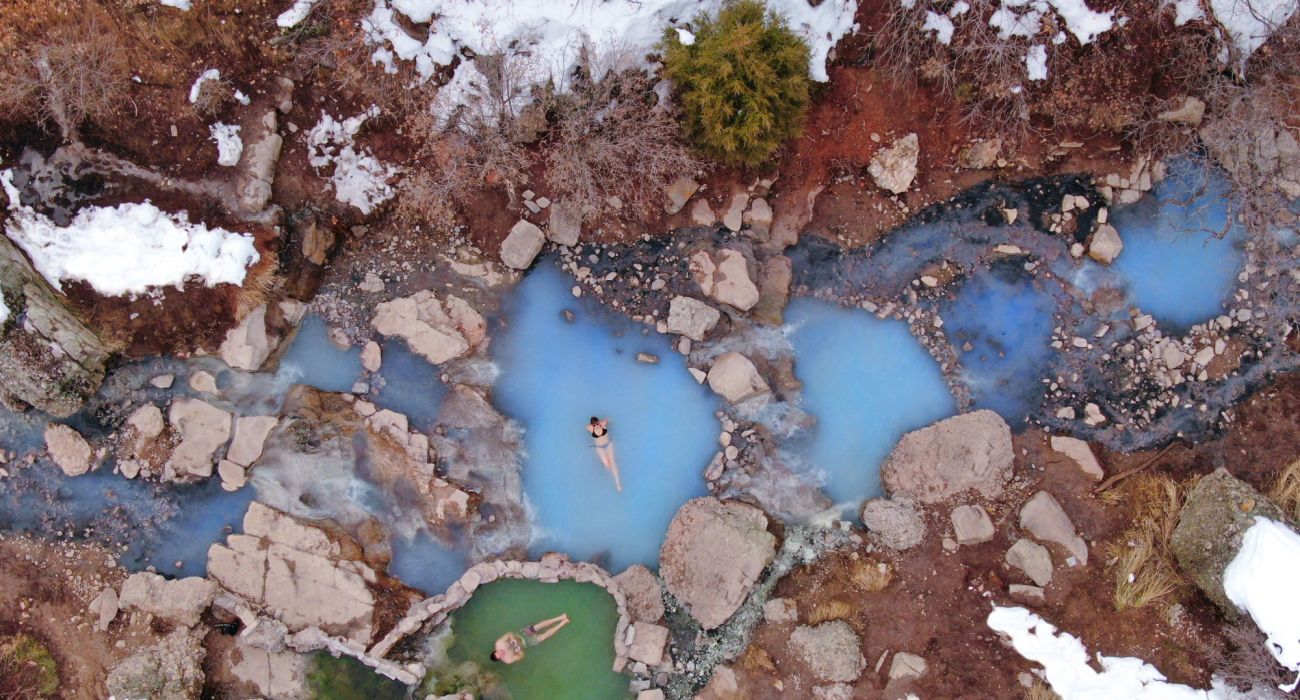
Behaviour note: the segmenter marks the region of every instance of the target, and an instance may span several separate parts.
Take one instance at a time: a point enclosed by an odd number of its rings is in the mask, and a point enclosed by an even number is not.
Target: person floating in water
[[[496,641],[490,658],[494,661],[506,664],[512,664],[524,659],[526,648],[535,647],[552,636],[570,622],[567,613],[559,616],[538,622],[524,628],[518,632],[509,632],[503,635]]]
[[[596,451],[603,465],[613,476],[617,492],[621,492],[621,483],[619,470],[615,458],[614,449],[611,438],[609,437],[608,420],[592,416],[586,430],[593,436]]]

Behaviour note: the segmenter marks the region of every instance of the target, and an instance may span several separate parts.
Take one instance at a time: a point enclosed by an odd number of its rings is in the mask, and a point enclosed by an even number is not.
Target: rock
[[[127,419],[126,424],[134,433],[137,438],[152,439],[160,436],[165,427],[161,410],[153,404],[144,404],[137,408]]]
[[[1255,517],[1262,517],[1286,523],[1286,516],[1279,508],[1248,484],[1232,476],[1222,467],[1211,474],[1200,479],[1187,495],[1170,542],[1171,551],[1183,572],[1215,603],[1232,619],[1240,614],[1235,605],[1228,600],[1222,585],[1223,571],[1237,554],[1245,531],[1255,524]]]
[[[1290,199],[1300,198],[1300,142],[1284,122],[1271,119],[1260,119],[1245,128],[1232,121],[1232,115],[1221,115],[1212,119],[1200,129],[1199,134],[1216,162],[1230,172],[1245,180],[1258,183],[1262,188],[1275,189]]]
[[[220,479],[223,490],[230,492],[236,491],[241,488],[246,484],[247,478],[245,467],[227,459],[223,459],[219,461],[217,468],[217,473]]]
[[[972,545],[991,541],[995,533],[995,529],[990,517],[985,509],[979,505],[963,505],[954,509],[951,514],[951,518],[956,540],[959,545]]]
[[[192,373],[188,379],[188,386],[194,391],[202,393],[213,394],[217,393],[217,388],[216,381],[212,374],[203,370],[199,370]]]
[[[252,466],[261,455],[266,437],[278,425],[278,418],[274,416],[244,416],[235,420],[233,437],[226,456],[227,459],[241,466],[246,467]]]
[[[919,153],[919,142],[916,133],[910,133],[896,140],[890,146],[879,149],[869,162],[868,171],[877,186],[894,194],[901,194],[909,189],[917,174],[917,164]]]
[[[540,228],[530,222],[521,219],[512,227],[510,232],[500,245],[500,256],[503,263],[508,267],[519,270],[524,270],[531,266],[534,260],[544,245],[546,238]]]
[[[117,615],[120,609],[118,596],[112,587],[106,587],[100,593],[89,605],[89,611],[92,615],[97,617],[96,629],[101,632],[107,631],[110,625]]]
[[[427,289],[413,295],[378,304],[371,324],[380,334],[403,338],[412,351],[434,364],[440,364],[463,356],[486,341],[486,324],[483,318],[469,303],[454,295],[447,295],[445,301]]]
[[[891,681],[913,679],[923,677],[928,669],[928,665],[923,657],[905,652],[897,652],[891,662],[888,674]]]
[[[716,216],[709,204],[707,200],[702,198],[693,202],[689,212],[689,219],[692,226],[709,227],[714,226],[717,222]]]
[[[670,214],[680,211],[699,188],[699,184],[692,179],[684,176],[676,179],[666,187],[665,192],[669,200],[669,204],[665,206],[665,210]]]
[[[1185,123],[1195,127],[1201,124],[1207,105],[1201,100],[1193,96],[1186,96],[1179,107],[1159,113],[1157,119],[1163,121]]]
[[[382,365],[382,350],[378,343],[371,341],[367,341],[362,350],[360,358],[363,368],[368,372],[374,373],[379,371]]]
[[[632,661],[644,663],[648,666],[655,667],[662,663],[670,631],[666,627],[646,622],[634,622],[631,626],[633,637],[632,641],[628,647],[627,655]]]
[[[106,682],[108,692],[112,697],[136,700],[198,700],[205,678],[202,664],[205,655],[200,636],[185,629],[177,629],[155,644],[132,654],[117,664],[108,674]]]
[[[743,224],[743,214],[748,201],[749,195],[745,192],[738,192],[733,194],[726,209],[722,214],[721,220],[724,226],[731,231],[736,232],[740,230]]]
[[[887,459],[880,473],[887,492],[892,495],[905,495],[925,504],[937,503],[972,489],[987,497],[997,497],[1011,476],[1013,455],[1010,428],[998,414],[989,410],[980,410],[947,419],[904,435]]]
[[[791,259],[783,255],[776,255],[767,259],[761,267],[759,287],[760,300],[752,310],[752,315],[756,320],[776,326],[782,325],[784,310],[788,303],[793,271]]]
[[[691,258],[691,270],[702,291],[716,301],[732,306],[742,311],[746,311],[754,307],[759,301],[759,292],[749,273],[748,262],[744,254],[737,250],[724,248],[711,255],[706,251],[697,251]]]
[[[275,114],[270,112],[271,121],[260,120],[251,125],[251,129],[245,132],[245,147],[239,165],[239,171],[236,181],[236,195],[239,207],[246,214],[256,214],[265,209],[271,198],[275,172],[283,143],[282,137],[277,133]]]
[[[797,622],[798,618],[796,601],[786,598],[773,598],[765,602],[763,608],[763,616],[766,623],[773,624],[781,624]]]
[[[744,224],[749,226],[752,232],[760,239],[764,239],[768,236],[773,220],[773,211],[766,199],[759,197],[752,200],[743,217]]]
[[[359,545],[345,538],[299,521],[286,514],[253,501],[244,517],[244,533],[228,535],[226,544],[213,544],[208,551],[208,576],[224,588],[241,596],[251,604],[273,615],[293,632],[314,626],[331,635],[341,636],[368,645],[374,632],[376,599],[368,583],[376,580],[376,573],[362,561]]]
[[[1019,584],[1011,584],[1008,588],[1008,592],[1012,599],[1023,604],[1040,606],[1045,604],[1045,593],[1042,587]]]
[[[760,509],[738,502],[704,497],[689,500],[674,516],[660,551],[660,573],[665,586],[706,630],[714,629],[727,620],[745,600],[761,573],[775,556],[775,537],[766,531],[767,519]]]
[[[214,466],[216,450],[225,444],[230,435],[232,420],[231,414],[200,400],[188,398],[176,398],[169,409],[168,421],[180,435],[180,440],[166,464],[166,479],[183,481],[192,478],[205,478],[211,476]]]
[[[1053,436],[1050,440],[1051,448],[1056,452],[1070,459],[1090,478],[1095,481],[1101,481],[1104,477],[1104,471],[1099,461],[1086,442],[1073,437],[1063,436]]]
[[[65,307],[61,299],[6,236],[0,236],[0,293],[8,310],[8,320],[0,322],[0,402],[11,407],[32,406],[57,418],[67,417],[79,410],[88,398],[95,394],[103,380],[109,352],[97,336]]]
[[[1165,343],[1161,351],[1161,358],[1166,368],[1172,370],[1180,368],[1186,361],[1187,357],[1177,343],[1170,340]]]
[[[860,650],[860,640],[849,625],[841,620],[834,620],[814,626],[800,625],[789,636],[789,648],[807,665],[814,676],[820,681],[843,682],[852,682],[859,678],[867,663]]]
[[[55,464],[69,477],[81,476],[91,470],[93,453],[89,443],[74,429],[63,424],[49,423],[44,432],[46,448]]]
[[[738,681],[734,670],[724,665],[715,666],[713,673],[705,687],[695,696],[694,700],[748,700],[739,693]]]
[[[769,387],[752,362],[742,354],[732,351],[723,354],[716,358],[708,372],[707,379],[710,388],[729,402],[735,404],[769,392]]]
[[[192,627],[198,624],[201,615],[211,604],[217,592],[216,584],[204,578],[193,577],[171,580],[150,572],[138,572],[130,576],[123,585],[119,598],[121,608],[140,610],[173,623],[186,627]]]
[[[664,692],[661,689],[655,688],[639,691],[636,697],[636,700],[665,700]]]
[[[1001,151],[1002,141],[999,137],[979,141],[963,148],[958,155],[958,166],[966,169],[981,170],[992,168],[996,163]]]
[[[1109,264],[1122,252],[1123,244],[1118,232],[1111,224],[1100,224],[1093,233],[1088,252],[1089,257],[1102,264]]]
[[[1015,542],[1007,552],[1005,558],[1008,565],[1023,572],[1040,587],[1048,585],[1052,579],[1053,569],[1050,555],[1047,549],[1029,540],[1023,538]]]
[[[689,338],[696,341],[703,341],[707,333],[715,327],[721,317],[721,313],[716,309],[694,298],[679,295],[673,298],[670,305],[667,323],[668,332],[684,335]]]
[[[1087,565],[1088,551],[1085,541],[1078,536],[1070,519],[1063,509],[1053,496],[1045,491],[1038,491],[1020,510],[1020,527],[1034,535],[1039,540],[1059,544],[1079,560],[1080,564]]]
[[[384,291],[386,287],[383,279],[378,275],[371,271],[367,271],[362,281],[358,285],[358,289],[363,292],[376,294]]]
[[[149,384],[154,387],[160,389],[170,389],[174,382],[175,377],[174,374],[163,374],[154,377],[149,380]]]
[[[266,331],[266,304],[261,304],[243,318],[237,326],[229,330],[219,349],[220,358],[230,367],[248,371],[257,371],[266,360],[272,349],[271,343]]]
[[[1084,423],[1090,426],[1098,426],[1105,423],[1107,419],[1097,404],[1090,402],[1084,406]]]
[[[307,685],[307,676],[311,666],[311,658],[307,655],[283,651],[269,651],[249,643],[244,634],[235,636],[235,645],[229,661],[226,665],[234,678],[253,685],[262,697],[278,700],[310,700],[312,694]],[[258,627],[266,626],[265,622]]]
[[[831,684],[814,686],[812,696],[814,700],[854,700],[855,697],[852,685],[841,683]]]
[[[860,512],[861,520],[867,529],[878,536],[882,543],[895,550],[903,551],[914,547],[922,542],[926,533],[926,523],[909,499],[892,499],[876,498],[864,501]]]
[[[665,612],[662,597],[662,591],[652,572],[645,566],[637,564],[631,566],[613,578],[614,582],[625,595],[628,614],[633,621],[656,623],[662,618]]]
[[[582,215],[577,207],[565,201],[558,201],[551,207],[546,235],[549,240],[557,245],[570,246],[576,246],[580,239]]]

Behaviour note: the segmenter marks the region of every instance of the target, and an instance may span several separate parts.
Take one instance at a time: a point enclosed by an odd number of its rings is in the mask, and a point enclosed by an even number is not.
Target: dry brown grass
[[[737,663],[743,668],[750,671],[763,671],[773,674],[777,674],[777,668],[770,654],[764,649],[756,644],[751,644],[739,658]]]
[[[1266,495],[1296,522],[1300,522],[1300,457],[1285,466],[1270,485]]]
[[[808,617],[806,624],[814,625],[833,620],[847,620],[851,618],[853,610],[852,604],[837,598],[821,602],[814,606]]]
[[[1061,700],[1060,696],[1052,690],[1050,686],[1040,680],[1036,680],[1025,692],[1025,700]]]
[[[259,306],[269,300],[273,291],[281,281],[277,273],[278,267],[278,256],[275,251],[269,250],[261,253],[261,258],[258,263],[248,270],[243,283],[235,298],[235,318],[238,322]]]
[[[1146,606],[1170,596],[1185,585],[1169,549],[1169,542],[1178,521],[1178,516],[1191,482],[1180,484],[1161,474],[1145,474],[1134,478],[1122,489],[1123,499],[1133,517],[1132,524],[1116,544],[1111,546],[1110,553],[1116,560],[1112,569],[1115,582],[1114,603],[1117,611]]]
[[[893,570],[888,564],[864,559],[858,559],[851,564],[850,579],[856,587],[865,592],[878,592],[885,589],[893,579]]]

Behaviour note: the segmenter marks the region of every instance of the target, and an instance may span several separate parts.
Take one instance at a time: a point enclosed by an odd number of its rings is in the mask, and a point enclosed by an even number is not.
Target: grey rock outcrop
[[[760,575],[775,556],[775,537],[767,531],[767,517],[758,509],[742,503],[705,497],[693,499],[682,506],[672,520],[660,552],[660,572],[665,586],[688,610],[704,629],[711,630],[725,622],[743,603]]]
[[[276,169],[284,140],[277,132],[278,120],[274,111],[268,111],[262,118],[246,126],[244,133],[245,146],[239,164],[239,171],[235,185],[237,202],[244,215],[252,215],[263,211],[270,202]]]
[[[861,652],[859,638],[849,625],[841,620],[834,620],[814,626],[800,625],[789,636],[789,647],[809,668],[818,681],[843,682],[853,682],[859,678],[866,666],[866,661]]]
[[[103,380],[109,351],[96,335],[66,308],[42,277],[34,271],[22,253],[4,236],[0,236],[0,295],[9,311],[8,318],[0,322],[0,401],[14,408],[31,406],[60,418],[72,415],[97,391]]]
[[[205,654],[201,641],[201,636],[186,629],[176,629],[156,644],[134,653],[119,663],[109,672],[106,683],[109,694],[115,697],[136,700],[187,700],[199,698],[205,677],[202,667]]]
[[[118,600],[121,609],[137,609],[185,627],[192,627],[198,624],[201,615],[211,604],[217,592],[217,585],[205,578],[193,577],[170,580],[151,572],[139,572],[130,576],[124,583]]]
[[[1254,525],[1256,516],[1284,522],[1286,517],[1279,508],[1248,484],[1232,476],[1222,468],[1200,479],[1187,495],[1170,542],[1171,550],[1180,568],[1202,591],[1230,617],[1238,615],[1237,607],[1228,600],[1223,588],[1223,571],[1236,556],[1246,530]]]
[[[881,470],[882,480],[888,494],[909,496],[924,504],[938,503],[971,489],[989,498],[999,495],[1012,474],[1013,453],[1010,428],[998,414],[989,410],[981,410],[946,419],[927,427],[906,434],[894,448]]]
[[[1038,540],[1059,544],[1069,552],[1083,565],[1087,565],[1088,551],[1086,543],[1077,533],[1068,515],[1053,496],[1045,491],[1039,491],[1024,504],[1020,512],[1020,527],[1034,535]]]
[[[721,318],[721,313],[716,309],[703,302],[693,298],[679,295],[674,297],[671,301],[667,321],[667,328],[670,333],[678,333],[696,341],[702,341],[708,332],[713,329]]]
[[[893,549],[901,551],[913,548],[922,542],[926,533],[926,525],[924,519],[912,503],[907,498],[897,499],[876,498],[865,501],[861,507],[860,516],[864,526],[879,538],[882,543]]]
[[[580,238],[582,219],[582,214],[578,207],[564,201],[558,201],[551,206],[546,236],[550,241],[559,245],[570,246],[577,245]]]
[[[1022,572],[1041,587],[1046,586],[1052,581],[1053,567],[1050,554],[1045,547],[1026,539],[1020,539],[1013,544],[1006,553],[1005,558],[1008,565]]]

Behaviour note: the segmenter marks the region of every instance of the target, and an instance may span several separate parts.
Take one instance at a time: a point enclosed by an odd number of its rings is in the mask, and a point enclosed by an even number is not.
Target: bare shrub
[[[16,51],[0,58],[0,109],[45,123],[54,122],[65,139],[74,139],[78,129],[86,120],[104,116],[124,98],[129,79],[124,53],[118,42],[116,32],[101,23],[93,13],[86,13],[52,28],[44,35],[18,47]]]
[[[663,186],[677,176],[694,173],[703,164],[682,139],[677,115],[655,95],[653,78],[642,70],[615,65],[599,75],[585,75],[568,92],[554,97],[551,111],[554,123],[544,143],[547,167],[545,181],[553,195],[567,200],[588,216],[614,208],[618,202],[646,212],[661,199]]]
[[[1272,482],[1267,493],[1268,497],[1288,514],[1295,521],[1300,522],[1300,458],[1297,458],[1285,467]]]
[[[209,118],[216,115],[221,109],[225,105],[233,99],[234,91],[230,82],[224,78],[205,79],[200,85],[195,99],[192,106],[196,113],[202,118]]]
[[[1229,684],[1244,692],[1258,693],[1262,697],[1273,697],[1272,689],[1284,684],[1289,684],[1293,679],[1292,674],[1277,662],[1268,651],[1266,635],[1246,616],[1225,627],[1226,648],[1221,649],[1219,658],[1213,662],[1216,674]]]

